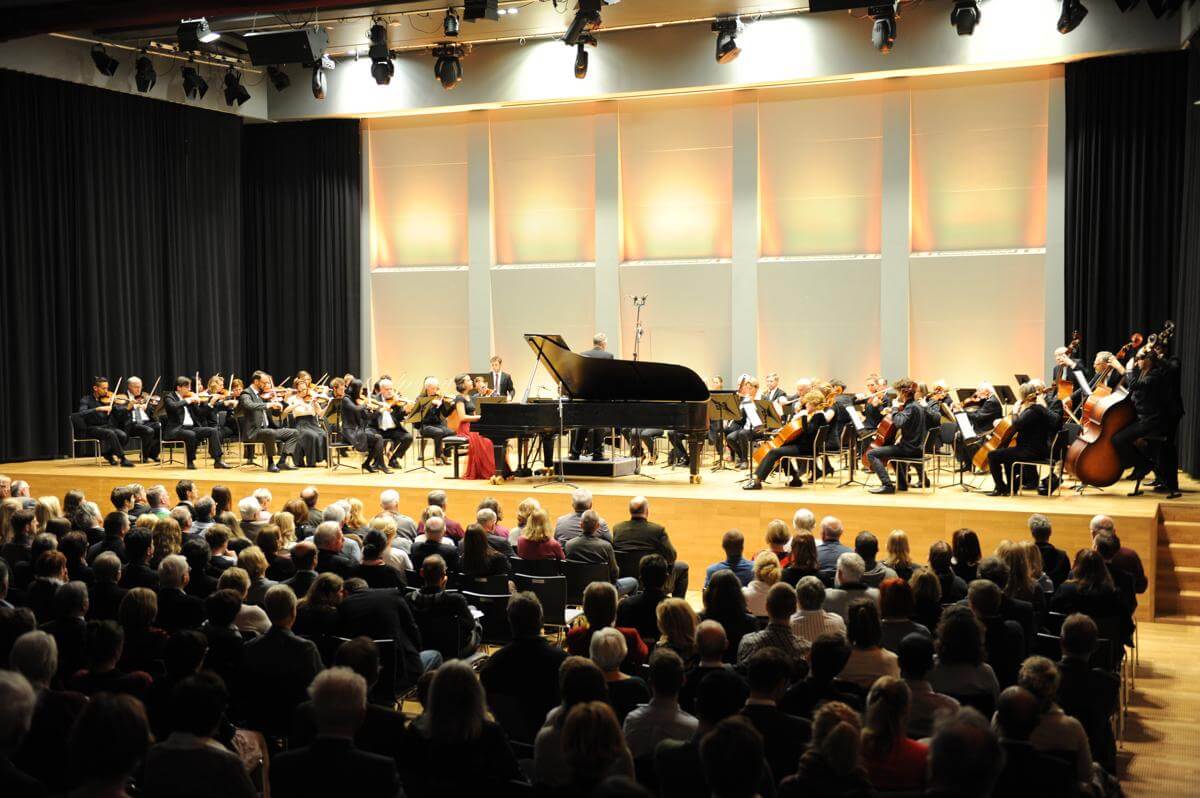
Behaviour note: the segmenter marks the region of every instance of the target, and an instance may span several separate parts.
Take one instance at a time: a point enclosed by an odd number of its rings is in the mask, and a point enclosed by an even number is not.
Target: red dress
[[[479,434],[470,431],[470,422],[462,422],[457,429],[456,434],[467,439],[467,464],[463,478],[474,480],[478,479],[489,480],[496,472],[493,444],[491,440]]]

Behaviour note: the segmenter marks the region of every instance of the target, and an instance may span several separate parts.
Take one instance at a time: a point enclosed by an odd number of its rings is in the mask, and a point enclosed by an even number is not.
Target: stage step
[[[1200,505],[1164,503],[1160,505],[1159,543],[1157,553],[1156,594],[1156,620],[1177,623],[1200,624]]]

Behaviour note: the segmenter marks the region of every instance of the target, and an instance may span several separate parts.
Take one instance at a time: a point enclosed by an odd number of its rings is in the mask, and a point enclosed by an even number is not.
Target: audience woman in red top
[[[921,790],[924,783],[929,746],[906,737],[907,719],[911,697],[910,689],[904,681],[895,677],[885,676],[877,680],[868,692],[865,727],[862,733],[862,757],[872,786],[880,792]]]
[[[529,560],[554,559],[561,560],[565,559],[565,554],[561,545],[554,537],[548,513],[545,509],[537,508],[530,514],[523,527],[516,546],[517,556],[522,559]]]
[[[571,629],[567,635],[567,649],[569,654],[587,657],[590,653],[591,636],[598,630],[615,624],[618,596],[616,588],[613,584],[606,582],[592,582],[583,592],[583,622]],[[614,627],[626,638],[627,653],[622,669],[628,672],[630,668],[637,668],[647,661],[648,648],[636,630],[631,628]]]

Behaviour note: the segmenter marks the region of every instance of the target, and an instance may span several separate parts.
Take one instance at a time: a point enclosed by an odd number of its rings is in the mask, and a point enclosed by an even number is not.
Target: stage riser
[[[639,493],[650,498],[652,519],[665,525],[681,557],[692,565],[692,587],[701,587],[704,567],[722,558],[720,541],[725,530],[740,529],[747,538],[746,556],[751,559],[763,546],[763,533],[768,522],[778,517],[788,523],[797,507],[807,507],[819,518],[830,514],[841,518],[847,532],[842,542],[852,546],[855,534],[868,529],[879,538],[881,549],[893,528],[907,531],[915,560],[925,563],[930,545],[964,526],[978,531],[986,554],[1002,540],[1026,538],[1028,515],[1038,511],[1048,516],[1054,526],[1053,543],[1073,556],[1078,549],[1090,545],[1088,519],[1099,511],[1114,516],[1122,542],[1140,552],[1152,585],[1140,599],[1138,617],[1153,618],[1158,549],[1157,505],[1134,500],[1067,497],[1054,499],[1033,496],[996,499],[952,490],[887,497],[866,496],[860,489],[806,488],[797,490],[773,488],[751,494],[722,485],[621,480],[583,482],[595,495],[595,507],[611,525],[627,517],[628,500]],[[318,469],[273,474],[251,469],[224,471],[145,467],[127,470],[59,462],[6,465],[2,473],[32,483],[34,495],[63,495],[69,488],[81,488],[106,511],[111,508],[107,498],[113,486],[137,481],[147,486],[162,483],[171,490],[178,479],[191,477],[205,494],[215,483],[229,486],[236,500],[264,485],[272,490],[277,508],[309,484],[319,488],[321,506],[350,495],[362,499],[370,516],[378,505],[379,492],[390,487],[400,491],[403,511],[416,516],[425,505],[428,490],[445,489],[449,498],[449,515],[463,523],[469,522],[480,499],[494,495],[503,506],[505,525],[513,524],[516,507],[525,496],[535,496],[553,516],[570,511],[570,487],[551,485],[535,488],[533,482],[512,482],[501,485],[455,480],[424,472],[387,477]]]

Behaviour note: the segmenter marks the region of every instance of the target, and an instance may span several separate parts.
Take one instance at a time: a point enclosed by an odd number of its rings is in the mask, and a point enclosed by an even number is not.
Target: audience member
[[[842,555],[853,552],[850,548],[840,542],[845,529],[840,519],[833,516],[825,516],[820,522],[820,541],[817,545],[818,564],[822,572],[832,573],[838,569],[839,562]]]
[[[731,663],[735,662],[740,644],[743,637],[757,630],[757,623],[754,617],[746,611],[745,600],[740,580],[732,570],[725,569],[714,574],[707,584],[703,593],[703,610],[700,615],[701,620],[712,620],[720,623],[724,629],[729,644],[725,654],[725,660]]]
[[[897,577],[885,580],[879,585],[880,595],[879,603],[882,627],[881,645],[889,651],[897,652],[900,642],[909,634],[917,633],[931,636],[930,629],[911,619],[915,609],[915,599],[911,588],[907,582]]]
[[[865,724],[862,734],[862,753],[869,780],[878,791],[920,790],[924,784],[928,751],[926,744],[907,737],[907,724],[911,698],[910,690],[903,680],[888,675],[880,678],[872,685],[868,694]]]
[[[886,549],[888,556],[882,563],[894,571],[898,577],[907,582],[911,579],[913,573],[919,566],[912,561],[909,539],[905,531],[896,529],[889,534],[886,544]]]
[[[675,652],[668,649],[656,649],[650,658],[649,679],[652,696],[649,702],[631,711],[624,720],[623,729],[628,746],[635,760],[651,756],[658,742],[665,739],[685,740],[690,738],[698,726],[697,718],[681,710],[678,703],[678,695],[683,683],[684,671],[683,662]]]
[[[561,543],[553,536],[548,513],[540,507],[534,507],[520,528],[520,533],[516,546],[517,556],[524,560],[565,559],[565,554]]]
[[[684,682],[679,698],[681,709],[694,715],[695,699],[700,682],[713,671],[727,671],[736,674],[731,665],[723,660],[728,644],[725,632],[720,623],[712,620],[700,621],[696,631],[696,643],[697,657],[696,662],[685,671]]]
[[[811,735],[811,725],[806,719],[784,713],[777,704],[783,698],[794,671],[794,664],[779,648],[767,647],[755,651],[744,664],[750,694],[741,712],[754,726],[763,738],[766,758],[776,781],[794,773],[801,754],[807,746]]]
[[[706,570],[704,586],[706,590],[709,584],[717,573],[728,570],[735,575],[741,586],[748,585],[753,577],[753,564],[744,558],[744,538],[741,532],[737,530],[729,530],[723,533],[721,545],[725,553],[725,559],[709,566]]]
[[[1119,708],[1121,682],[1118,675],[1102,668],[1092,667],[1092,659],[1098,647],[1098,630],[1095,621],[1086,615],[1076,613],[1065,619],[1060,630],[1062,657],[1057,666],[1061,678],[1055,699],[1066,714],[1078,720],[1086,730],[1092,757],[1110,774],[1116,775],[1116,747],[1111,720]]]
[[[647,554],[641,558],[639,566],[639,580],[642,590],[621,600],[618,605],[617,625],[636,629],[644,640],[654,640],[658,635],[657,608],[667,597],[666,588],[670,573],[667,561],[660,554]]]
[[[776,554],[770,551],[759,553],[755,559],[753,567],[753,579],[743,588],[743,592],[746,597],[747,611],[757,617],[765,617],[767,613],[766,608],[767,592],[780,581],[781,572],[779,559]]]
[[[592,636],[589,653],[590,658],[603,673],[608,691],[608,702],[612,705],[619,723],[623,723],[630,712],[639,705],[649,702],[651,698],[649,687],[642,678],[625,674],[620,669],[627,655],[627,647],[624,636],[615,628],[609,627],[599,630]]]
[[[156,594],[148,588],[138,587],[130,590],[122,600],[118,613],[118,620],[124,632],[123,653],[118,667],[125,671],[144,671],[152,673],[159,671],[169,635],[157,625],[158,602]]]
[[[414,568],[419,571],[425,558],[434,554],[441,556],[449,572],[457,574],[460,570],[458,549],[452,540],[446,540],[445,520],[436,516],[432,516],[424,523],[423,530],[424,540],[419,539],[413,546],[410,555]]]
[[[754,798],[758,793],[758,786],[764,772],[770,772],[764,765],[764,747],[762,737],[744,717],[730,717],[718,723],[714,729],[703,737],[700,744],[700,755],[703,772],[714,798]]]
[[[1051,754],[1039,752],[1029,742],[1029,737],[1040,721],[1040,713],[1037,698],[1022,686],[1011,686],[1002,691],[998,699],[994,723],[1004,754],[1004,767],[995,786],[994,796],[1028,796],[1032,798],[1058,798],[1075,795],[1078,791],[1073,764]]]
[[[307,688],[323,667],[318,649],[312,641],[299,637],[292,631],[296,618],[297,606],[296,597],[288,587],[276,584],[267,591],[263,607],[271,623],[268,631],[245,645],[241,660],[241,688],[254,696],[248,710],[253,727],[262,730],[286,728],[292,709],[304,700]]]
[[[590,660],[580,656],[570,656],[562,663],[559,674],[560,705],[552,709],[546,716],[544,724],[537,734],[534,745],[534,783],[550,788],[561,788],[568,785],[572,772],[564,754],[562,739],[564,723],[574,707],[592,702],[605,702],[608,696],[605,680],[599,668]],[[621,775],[631,777],[635,774],[633,758],[627,747],[607,768],[607,775]]]
[[[930,744],[929,753],[929,795],[952,796],[959,798],[988,798],[993,795],[993,788],[1003,768],[1004,754],[996,735],[983,715],[971,708],[963,708],[940,725]]]
[[[1148,587],[1148,580],[1141,560],[1136,550],[1121,545],[1118,536],[1117,540],[1118,550],[1112,559],[1112,564],[1116,567],[1121,569],[1133,577],[1135,593],[1139,594],[1144,593]],[[1089,526],[1093,539],[1102,532],[1108,532],[1117,537],[1115,523],[1111,517],[1098,515],[1091,519]]]
[[[583,534],[582,525],[582,518],[584,513],[592,509],[593,499],[590,491],[581,488],[575,490],[571,496],[572,512],[556,519],[554,530],[554,538],[565,548],[567,543]],[[607,524],[603,519],[598,517],[599,521],[597,535],[611,544],[613,539]]]
[[[969,608],[956,605],[948,608],[943,614],[937,630],[935,648],[938,662],[929,673],[929,682],[935,691],[954,697],[963,703],[986,708],[993,706],[999,691],[999,684],[993,669],[985,662],[986,656],[983,624]]]
[[[352,570],[352,576],[363,579],[373,589],[397,589],[404,585],[403,572],[395,570],[385,559],[385,555],[391,550],[385,533],[372,528],[364,537],[363,550],[363,561]]]
[[[930,737],[936,724],[941,718],[953,714],[961,704],[954,698],[934,690],[927,678],[934,665],[934,643],[927,634],[911,633],[902,639],[897,649],[901,677],[910,689],[910,700],[906,732],[910,738],[921,739]]]
[[[563,724],[561,740],[564,760],[569,772],[568,783],[569,793],[595,796],[602,794],[599,785],[609,779],[625,779],[625,777],[609,775],[614,767],[629,755],[629,749],[612,708],[600,700],[575,705],[570,711]]]
[[[509,554],[504,553],[493,544],[485,528],[478,523],[467,525],[464,537],[460,544],[460,563],[461,573],[470,578],[484,578],[497,575],[507,575],[509,571]],[[481,515],[495,515],[490,509],[485,508],[479,511]],[[510,548],[505,538],[504,545],[506,549]]]
[[[143,705],[133,696],[105,690],[100,692],[84,707],[72,729],[66,745],[66,766],[74,772],[72,782],[77,787],[71,794],[78,796],[123,796],[133,773],[144,760],[153,740]]]
[[[157,596],[158,610],[157,620],[160,627],[169,634],[185,629],[198,629],[204,622],[204,607],[201,598],[185,593],[185,589],[189,581],[189,566],[187,561],[182,555],[169,555],[159,565],[159,587]]]
[[[791,540],[789,555],[789,562],[781,574],[781,581],[794,587],[805,577],[811,576],[820,579],[821,571],[818,561],[816,543],[810,531],[796,533]]]
[[[617,590],[612,584],[605,582],[593,582],[585,588],[583,596],[583,619],[586,623],[577,625],[567,632],[567,652],[584,657],[590,650],[590,640],[595,631],[613,625],[616,619],[617,601]],[[624,627],[616,627],[625,637],[628,650],[624,669],[636,668],[646,661],[649,652],[647,646],[635,629]]]
[[[350,638],[364,636],[377,640],[391,640],[396,654],[395,684],[401,688],[415,684],[421,673],[437,667],[444,660],[439,651],[425,647],[409,603],[396,591],[368,589],[364,581],[350,578],[344,584],[345,596],[339,604],[339,636]]]
[[[1082,613],[1094,619],[1113,619],[1119,623],[1121,633],[1127,638],[1131,637],[1133,625],[1130,607],[1115,587],[1108,568],[1100,554],[1092,549],[1081,549],[1076,556],[1071,576],[1057,589],[1050,605],[1052,611],[1065,614]]]
[[[1071,561],[1066,552],[1055,547],[1050,541],[1052,534],[1052,524],[1046,516],[1041,514],[1032,514],[1028,520],[1028,526],[1032,540],[1041,554],[1044,570],[1052,582],[1055,588],[1067,579],[1071,565]]]
[[[865,566],[861,557],[853,552],[847,552],[838,557],[834,587],[827,588],[824,609],[840,615],[845,621],[849,621],[849,607],[855,599],[865,599],[877,605],[879,600],[879,590],[866,585],[862,580]]]
[[[796,591],[798,602],[798,609],[791,621],[793,630],[800,638],[811,642],[822,634],[833,633],[845,634],[846,627],[844,619],[840,615],[822,609],[826,596],[826,588],[819,578],[813,575],[808,575],[801,578],[796,585]]]
[[[851,655],[838,678],[867,689],[881,676],[900,677],[897,655],[881,647],[881,621],[877,605],[869,599],[855,599],[850,606],[847,626],[849,642],[852,646]]]
[[[630,519],[618,524],[613,528],[613,546],[617,554],[658,554],[668,563],[672,593],[676,597],[686,597],[689,578],[689,565],[678,559],[676,550],[672,544],[664,527],[649,520],[649,502],[644,496],[635,496],[629,503]]]
[[[810,798],[817,796],[824,798],[869,798],[874,795],[860,758],[861,738],[861,721],[858,711],[839,701],[830,701],[817,710],[812,722],[812,745],[801,755],[795,775],[784,778],[779,787],[778,798]]]
[[[941,603],[946,604],[956,603],[967,596],[967,583],[953,569],[953,554],[949,545],[943,541],[936,541],[931,546],[929,552],[929,568],[938,579],[940,584]]]
[[[113,621],[90,621],[87,628],[86,641],[86,668],[76,673],[68,682],[69,688],[89,696],[103,692],[128,694],[140,699],[147,695],[153,680],[148,673],[141,671],[124,672],[117,669],[117,664],[121,659],[124,642],[124,634],[121,627]]]
[[[9,794],[8,789],[15,789],[11,783],[6,787],[4,760],[10,760],[12,766],[37,779],[48,792],[64,792],[70,785],[67,770],[63,768],[63,743],[67,738],[75,721],[87,702],[87,698],[78,692],[52,689],[52,684],[60,670],[55,639],[45,632],[32,631],[21,635],[15,642],[9,656],[11,669],[26,678],[34,692],[32,713],[27,733],[18,748],[10,750],[7,743],[11,741],[11,732],[0,734],[0,773],[0,793]],[[0,699],[0,714],[6,709],[15,710],[11,697]],[[17,790],[14,795],[22,794]]]
[[[978,568],[982,555],[981,547],[977,533],[967,528],[960,528],[952,533],[950,546],[952,551],[952,570],[967,584],[979,577]]]
[[[970,582],[968,597],[969,606],[983,625],[985,646],[988,661],[1001,687],[1006,687],[1016,683],[1017,672],[1025,658],[1026,651],[1025,640],[1021,627],[1014,621],[1004,619],[1000,613],[1003,596],[999,587],[989,580],[979,579]]]
[[[696,645],[696,631],[699,621],[697,614],[685,599],[672,597],[660,603],[656,609],[656,618],[659,635],[657,641],[657,647],[673,650],[688,667],[695,662],[697,654]]]
[[[813,643],[810,655],[810,670],[807,678],[792,685],[780,703],[780,708],[791,714],[811,719],[816,709],[830,701],[842,702],[860,710],[864,707],[866,690],[858,685],[838,678],[850,658],[852,650],[844,635],[839,633],[821,634]]]
[[[439,651],[443,659],[466,658],[474,654],[482,639],[482,630],[472,614],[464,596],[459,592],[446,590],[447,579],[446,564],[438,554],[425,557],[421,567],[423,586],[409,598],[421,638],[431,647]],[[471,532],[469,527],[464,543],[470,538]]]
[[[869,587],[878,588],[885,579],[892,579],[897,577],[896,572],[885,564],[877,560],[879,548],[878,540],[874,534],[868,531],[863,531],[856,536],[854,550],[864,561],[864,572],[861,581]]]
[[[797,608],[796,592],[789,585],[778,583],[771,588],[766,600],[767,624],[762,630],[747,634],[740,640],[737,656],[738,667],[745,667],[749,659],[758,651],[768,648],[778,649],[785,657],[793,675],[803,675],[810,646],[809,641],[798,636],[792,629],[792,618]]]
[[[566,558],[573,561],[596,564],[608,564],[610,579],[616,586],[620,595],[630,595],[637,589],[637,581],[635,577],[621,577],[612,543],[600,536],[600,517],[594,510],[588,509],[580,515],[580,534],[572,537],[564,544]]]
[[[340,624],[340,617],[338,607],[343,597],[344,587],[344,580],[334,572],[327,572],[318,575],[306,594],[297,603],[297,617],[293,630],[298,634],[310,638],[319,639],[332,637],[338,635]]]

